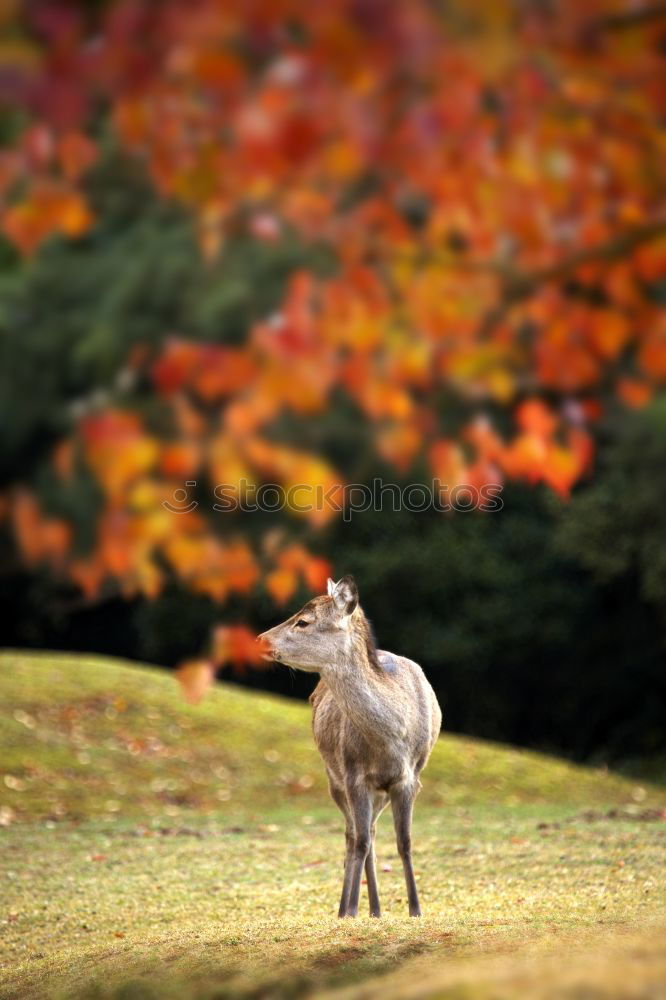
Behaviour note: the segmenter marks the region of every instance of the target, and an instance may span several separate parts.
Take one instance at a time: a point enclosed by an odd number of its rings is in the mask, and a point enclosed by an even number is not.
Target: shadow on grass
[[[384,954],[372,954],[371,950],[352,946],[345,946],[322,953],[297,971],[282,970],[280,975],[258,976],[253,983],[239,981],[236,968],[223,968],[193,971],[190,979],[180,975],[170,980],[164,969],[154,975],[147,973],[141,976],[133,973],[124,981],[116,977],[115,982],[93,981],[75,993],[67,992],[67,1000],[168,1000],[270,1000],[299,1000],[324,990],[360,984],[374,976],[389,972],[407,960],[432,950],[432,942],[403,942],[388,957]],[[65,1000],[65,993],[56,994],[58,1000]]]

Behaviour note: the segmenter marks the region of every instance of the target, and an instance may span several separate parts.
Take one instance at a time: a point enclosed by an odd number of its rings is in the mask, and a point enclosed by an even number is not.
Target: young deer
[[[371,916],[381,916],[376,876],[374,843],[377,817],[391,801],[398,850],[403,863],[410,915],[419,917],[421,912],[411,858],[411,831],[413,803],[420,786],[419,776],[440,732],[441,714],[436,697],[420,667],[412,660],[376,649],[370,626],[358,602],[358,592],[352,576],[344,576],[338,583],[328,580],[328,595],[314,598],[288,620],[259,636],[273,660],[307,672],[318,672],[321,678],[312,696],[314,738],[326,767],[331,795],[346,819],[346,854],[339,917],[357,916],[362,872],[365,867]]]

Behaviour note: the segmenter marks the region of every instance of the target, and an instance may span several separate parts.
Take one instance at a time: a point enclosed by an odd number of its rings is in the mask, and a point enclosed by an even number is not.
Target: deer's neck
[[[323,675],[330,692],[343,714],[351,720],[367,739],[375,743],[390,742],[402,734],[404,724],[399,705],[392,696],[386,681],[370,663],[364,650],[348,649],[333,662]]]

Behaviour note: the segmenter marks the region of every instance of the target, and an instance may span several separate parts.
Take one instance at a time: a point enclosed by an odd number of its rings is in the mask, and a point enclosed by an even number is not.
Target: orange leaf
[[[324,591],[327,578],[331,575],[332,570],[329,562],[323,558],[312,556],[301,544],[293,544],[283,549],[277,556],[278,569],[287,571],[294,575],[301,574],[310,591],[319,592]]]
[[[510,478],[521,478],[535,484],[541,478],[548,453],[548,447],[542,436],[532,433],[523,433],[511,442],[504,450],[500,458],[501,466]]]
[[[551,436],[557,425],[557,419],[550,409],[541,400],[534,399],[523,402],[516,411],[516,422],[521,429],[538,437],[545,438]]]
[[[11,511],[15,536],[19,548],[23,557],[28,564],[37,562],[42,557],[42,548],[40,536],[41,512],[38,503],[32,494],[25,490],[21,490],[16,493],[13,500]]]
[[[93,220],[91,212],[82,194],[51,182],[36,182],[25,198],[8,208],[5,212],[2,224],[6,235],[15,243],[24,254],[31,254],[42,241],[57,231],[71,237],[79,236],[89,228]]]
[[[454,442],[443,439],[434,443],[429,450],[429,458],[433,476],[439,480],[442,487],[452,487],[466,482],[467,470],[461,448]]]
[[[227,544],[224,553],[223,565],[229,587],[241,593],[249,592],[259,579],[259,571],[249,545],[243,539],[237,539]]]
[[[41,543],[44,555],[54,566],[62,565],[71,545],[71,528],[68,523],[60,519],[51,518],[43,520],[41,528]]]
[[[621,400],[628,406],[634,408],[640,408],[644,406],[649,402],[653,395],[653,388],[647,381],[634,378],[625,377],[618,380],[616,388],[617,393]]]
[[[85,199],[77,193],[73,192],[62,197],[55,208],[54,215],[58,229],[64,234],[72,238],[78,237],[89,229],[93,221],[93,216]]]
[[[378,430],[376,438],[378,452],[385,460],[393,465],[401,472],[406,472],[420,450],[422,442],[422,436],[418,428],[410,423],[402,422],[389,425]]]
[[[215,667],[211,661],[203,659],[185,661],[177,668],[175,675],[180,685],[185,700],[192,704],[198,704],[212,685],[215,677]]]
[[[59,137],[57,144],[57,155],[66,178],[71,181],[77,181],[83,173],[88,170],[97,159],[98,153],[96,145],[82,132],[70,131]]]
[[[315,593],[319,593],[325,590],[327,578],[332,575],[332,567],[329,561],[323,558],[309,556],[304,566],[303,573],[306,584],[311,591]]]
[[[179,389],[189,381],[199,362],[199,347],[195,343],[174,339],[170,339],[159,358],[152,367],[151,375],[159,391],[166,395],[174,392]]]
[[[580,473],[580,465],[576,455],[572,450],[559,446],[554,446],[549,449],[547,458],[542,471],[543,480],[549,485],[563,498],[568,498],[572,486],[578,478]]]
[[[645,337],[639,349],[638,356],[639,363],[644,371],[653,378],[666,381],[666,320],[662,318],[658,321],[655,321],[653,326]]]
[[[238,668],[247,664],[256,665],[263,665],[263,646],[257,642],[256,635],[248,626],[241,625],[233,626],[216,626],[213,635],[213,646],[212,659],[215,664],[220,665],[229,662]]]
[[[70,575],[74,581],[80,588],[87,599],[91,600],[97,596],[105,576],[104,569],[99,560],[94,558],[86,560],[77,560],[71,563],[69,570]]]
[[[276,603],[282,605],[289,599],[296,589],[297,583],[297,578],[295,573],[290,569],[280,568],[273,571],[266,576],[265,583],[267,589]]]
[[[595,348],[604,359],[612,359],[618,356],[628,339],[630,330],[627,320],[620,312],[613,310],[598,310],[591,316],[590,329],[590,339]]]
[[[220,397],[237,391],[247,386],[256,375],[255,363],[245,351],[215,346],[200,347],[199,368],[193,380],[194,386],[200,397],[207,402],[211,402]]]
[[[165,446],[162,450],[159,459],[159,466],[165,476],[178,480],[186,480],[192,478],[196,473],[200,460],[200,449],[197,443],[191,442],[174,442]]]
[[[25,255],[31,254],[45,238],[52,233],[55,227],[51,218],[46,212],[41,212],[38,204],[28,199],[15,204],[6,210],[2,222],[2,229],[8,237],[19,249]]]

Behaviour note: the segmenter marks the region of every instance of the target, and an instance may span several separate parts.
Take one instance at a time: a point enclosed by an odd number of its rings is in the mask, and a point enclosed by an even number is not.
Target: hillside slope
[[[0,786],[0,804],[6,821],[40,819],[82,819],[100,816],[185,815],[189,813],[258,814],[302,807],[307,813],[328,803],[325,775],[311,738],[309,706],[220,684],[197,707],[186,704],[172,675],[154,668],[86,656],[8,652],[0,654],[0,741],[5,779]],[[601,771],[579,767],[534,752],[443,734],[424,773],[419,806],[546,804],[591,808],[622,805],[635,812],[664,802],[666,793]]]
[[[304,1000],[332,992],[336,1000],[414,997],[514,998],[592,996],[625,1000],[624,984],[632,982],[635,1000],[654,998],[664,970],[664,792],[543,756],[444,735],[425,774],[414,825],[414,862],[424,913],[422,921],[407,917],[403,876],[388,816],[379,824],[377,846],[382,920],[368,918],[365,891],[359,920],[336,919],[343,847],[342,819],[328,798],[321,763],[312,744],[307,706],[220,685],[197,708],[184,704],[174,678],[159,670],[94,658],[9,652],[0,656],[0,844],[0,998],[30,1000]]]

